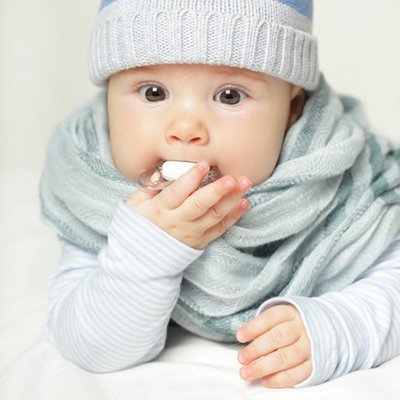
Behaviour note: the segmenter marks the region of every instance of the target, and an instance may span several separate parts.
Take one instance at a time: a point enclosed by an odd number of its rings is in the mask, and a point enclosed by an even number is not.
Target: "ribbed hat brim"
[[[313,35],[291,26],[275,23],[265,19],[249,15],[235,15],[209,11],[201,12],[186,9],[168,10],[160,10],[156,13],[139,11],[122,13],[118,7],[114,10],[107,10],[109,14],[100,17],[92,35],[90,50],[89,65],[91,80],[99,86],[112,74],[122,70],[140,66],[160,64],[183,64],[188,63],[222,65],[245,68],[275,76],[310,90],[315,89],[318,83],[318,64],[317,41]],[[106,8],[110,9],[118,3],[116,2]]]

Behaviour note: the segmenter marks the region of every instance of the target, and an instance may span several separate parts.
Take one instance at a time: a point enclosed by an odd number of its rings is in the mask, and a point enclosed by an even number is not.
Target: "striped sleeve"
[[[278,304],[288,303],[296,306],[303,318],[311,344],[313,371],[308,379],[297,386],[309,386],[321,383],[358,370],[371,368],[400,355],[400,234],[375,263],[356,282],[339,292],[331,292],[318,297],[309,298],[297,296],[271,299],[259,307],[258,314],[264,310]]]
[[[167,234],[131,209],[122,202],[118,207],[112,221],[108,234],[108,244],[96,255],[85,251],[70,243],[62,241],[63,249],[59,268],[50,281],[47,329],[49,338],[66,358],[91,372],[110,372],[130,367],[150,360],[159,354],[164,347],[170,315],[178,297],[183,270],[202,253],[183,244]]]

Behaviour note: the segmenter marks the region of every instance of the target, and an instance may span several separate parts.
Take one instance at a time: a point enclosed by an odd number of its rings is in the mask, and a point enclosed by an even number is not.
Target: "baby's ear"
[[[305,93],[303,89],[297,86],[293,86],[292,91],[292,95],[290,107],[290,112],[288,120],[287,129],[288,129],[298,120],[302,113],[305,102]]]

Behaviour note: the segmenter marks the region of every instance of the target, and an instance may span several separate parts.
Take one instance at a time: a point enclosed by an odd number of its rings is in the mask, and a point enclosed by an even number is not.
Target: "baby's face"
[[[258,73],[232,67],[201,65],[159,65],[122,71],[110,77],[108,91],[108,106],[110,137],[113,159],[116,167],[129,178],[136,181],[142,172],[152,169],[164,160],[195,161],[205,160],[218,169],[222,175],[247,176],[256,184],[261,183],[271,175],[278,160],[284,136],[292,114],[291,102],[300,89],[284,81]]]

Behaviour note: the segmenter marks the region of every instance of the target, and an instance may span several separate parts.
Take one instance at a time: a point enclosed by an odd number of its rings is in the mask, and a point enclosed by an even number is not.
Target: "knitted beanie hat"
[[[159,64],[182,64],[186,63],[223,65],[243,68],[277,77],[309,90],[316,89],[319,72],[318,68],[317,41],[312,32],[313,0],[102,0],[96,23],[92,33],[89,60],[90,77],[96,85],[102,85],[113,73],[134,67]]]

